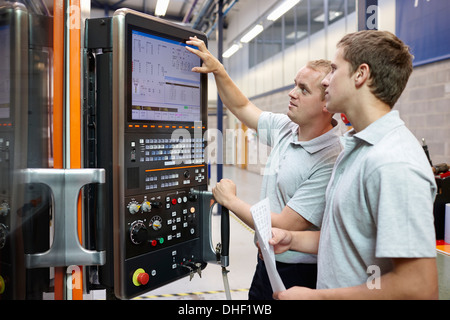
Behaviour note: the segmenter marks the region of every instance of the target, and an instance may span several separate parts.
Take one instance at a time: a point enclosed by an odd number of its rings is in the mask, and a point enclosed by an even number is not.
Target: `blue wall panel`
[[[433,62],[450,58],[450,0],[396,0],[396,35],[412,48],[412,52],[415,57],[413,66],[417,66]]]

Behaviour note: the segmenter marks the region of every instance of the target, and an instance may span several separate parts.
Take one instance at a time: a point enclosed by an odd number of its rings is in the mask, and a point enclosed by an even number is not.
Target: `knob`
[[[8,229],[4,224],[0,223],[0,249],[1,249],[5,246],[6,242],[7,233]]]
[[[146,228],[143,222],[141,221],[136,221],[131,225],[130,232],[130,238],[133,243],[137,245],[147,241],[148,237],[148,233]]]
[[[132,201],[127,205],[128,209],[131,214],[137,214],[135,213],[139,212],[141,205],[136,201],[134,200]]]
[[[5,201],[0,204],[0,216],[4,216],[8,215],[10,209],[8,203]]]
[[[144,201],[141,206],[143,212],[150,212],[151,210],[151,203],[148,201]]]
[[[162,218],[159,216],[154,216],[150,221],[150,226],[156,231],[160,230],[162,227]]]

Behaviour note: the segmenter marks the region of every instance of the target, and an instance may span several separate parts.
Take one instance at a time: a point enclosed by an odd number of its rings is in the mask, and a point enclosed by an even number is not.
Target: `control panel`
[[[121,213],[123,220],[118,219],[122,242],[119,246],[124,260],[122,266],[125,273],[122,290],[125,290],[125,298],[147,291],[184,276],[199,273],[206,265],[202,258],[202,238],[200,204],[197,196],[191,190],[207,190],[207,167],[204,161],[205,142],[201,134],[190,131],[192,138],[184,130],[182,135],[177,135],[175,130],[169,134],[160,129],[134,125],[126,127],[124,137],[124,190]],[[196,130],[204,132],[201,127]]]
[[[202,194],[208,187],[204,137],[207,127],[207,76],[191,72],[192,67],[201,65],[201,60],[186,49],[185,40],[194,35],[206,41],[206,36],[198,31],[172,24],[160,19],[126,9],[115,11],[113,18],[87,19],[86,86],[86,95],[89,99],[85,116],[86,130],[86,166],[104,168],[106,172],[106,200],[104,209],[107,213],[105,226],[107,259],[106,265],[98,269],[100,284],[120,299],[128,299],[184,277],[201,273],[208,263],[220,263],[220,259],[210,247],[210,220],[206,219],[211,213]],[[92,212],[97,209],[93,203]]]

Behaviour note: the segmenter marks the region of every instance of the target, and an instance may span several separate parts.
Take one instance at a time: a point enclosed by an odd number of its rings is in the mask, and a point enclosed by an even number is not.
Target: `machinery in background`
[[[434,204],[434,214],[435,222],[436,240],[444,240],[445,232],[445,207],[447,203],[450,203],[450,176],[449,165],[445,163],[433,165],[425,139],[422,139],[422,145],[425,153],[429,161],[436,179],[437,189],[438,187],[437,193]]]

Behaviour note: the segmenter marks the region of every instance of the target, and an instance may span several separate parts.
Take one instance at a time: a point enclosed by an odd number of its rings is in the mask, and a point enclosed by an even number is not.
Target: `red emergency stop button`
[[[149,275],[146,273],[140,273],[137,278],[138,282],[142,285],[146,285],[149,281]]]
[[[148,273],[146,273],[144,269],[140,268],[134,272],[132,279],[134,285],[137,286],[146,285],[149,281],[149,277]]]

